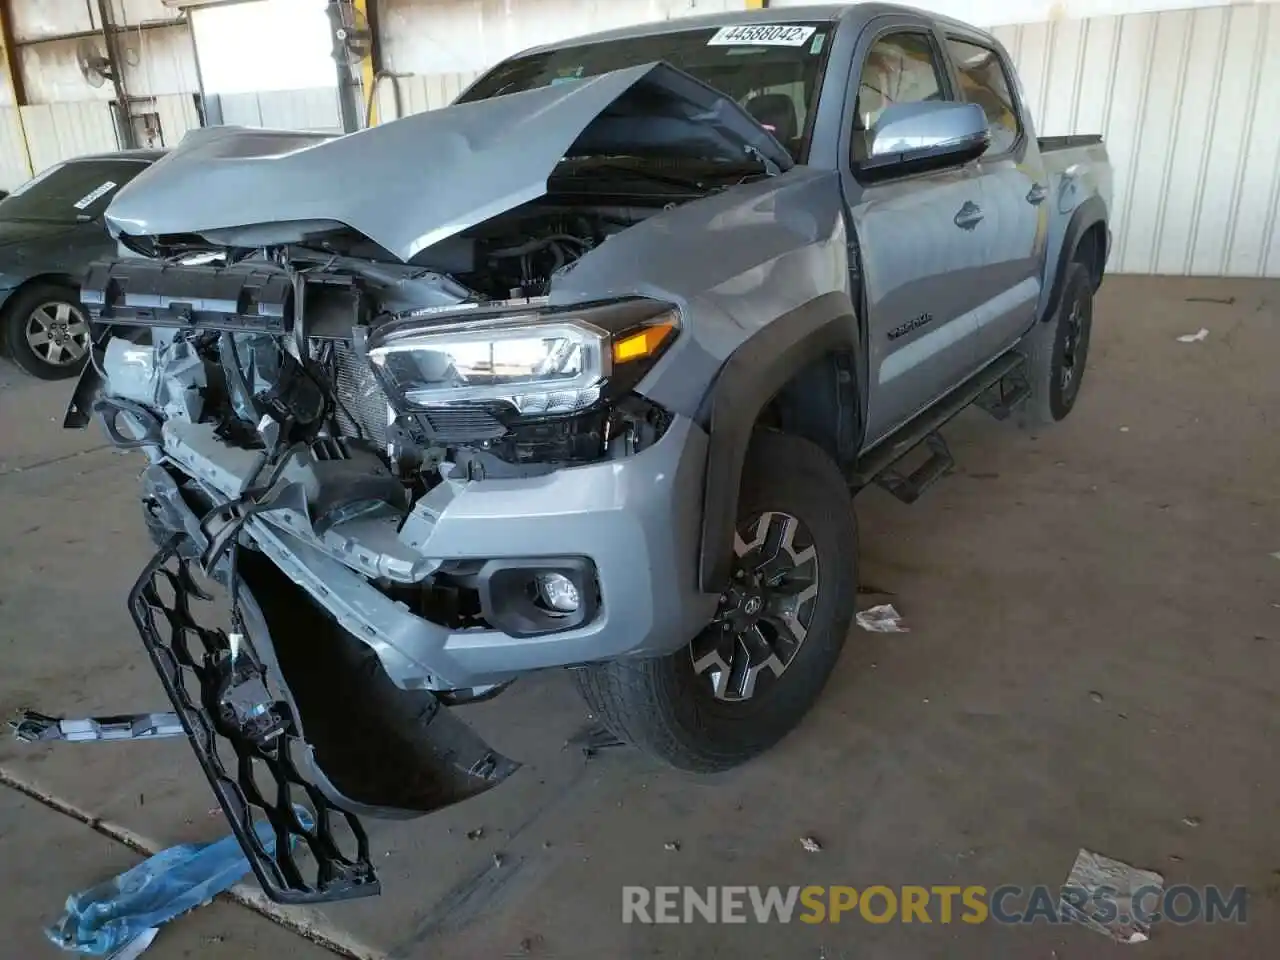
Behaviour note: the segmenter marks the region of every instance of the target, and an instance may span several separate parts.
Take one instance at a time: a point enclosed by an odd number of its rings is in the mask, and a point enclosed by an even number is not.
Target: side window
[[[980,105],[986,114],[991,140],[987,153],[993,155],[1002,154],[1012,149],[1020,134],[1018,115],[1005,68],[998,53],[991,49],[960,40],[950,39],[947,44],[956,66],[961,87],[960,94],[966,101]]]
[[[937,53],[929,34],[904,32],[885,35],[874,42],[861,71],[854,119],[853,158],[855,162],[866,159],[870,142],[870,134],[884,109],[894,104],[944,99],[943,72]]]

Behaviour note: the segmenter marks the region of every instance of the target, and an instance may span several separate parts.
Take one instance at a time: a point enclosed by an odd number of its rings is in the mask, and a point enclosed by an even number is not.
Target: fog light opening
[[[536,576],[534,583],[538,603],[553,614],[566,615],[577,613],[582,602],[578,589],[571,579],[559,573],[546,573]]]

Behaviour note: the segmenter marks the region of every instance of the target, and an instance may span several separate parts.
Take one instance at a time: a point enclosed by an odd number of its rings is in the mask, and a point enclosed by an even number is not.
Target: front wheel
[[[710,772],[739,765],[774,745],[798,723],[817,699],[837,661],[855,610],[857,541],[855,518],[848,486],[833,462],[819,448],[802,438],[761,430],[754,438],[745,469],[736,528],[734,573],[714,621],[687,646],[664,658],[601,663],[576,669],[578,686],[592,711],[620,738],[676,768]]]

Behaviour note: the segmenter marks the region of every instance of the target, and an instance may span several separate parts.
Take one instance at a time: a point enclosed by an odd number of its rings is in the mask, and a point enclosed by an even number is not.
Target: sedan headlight
[[[570,414],[590,408],[602,398],[617,370],[628,374],[624,379],[634,386],[637,369],[653,360],[678,328],[678,313],[668,305],[647,301],[627,301],[570,312],[488,316],[440,325],[421,320],[398,321],[377,332],[368,345],[369,360],[388,392],[407,410],[426,410],[462,402],[496,402],[508,404],[520,415],[547,416]]]

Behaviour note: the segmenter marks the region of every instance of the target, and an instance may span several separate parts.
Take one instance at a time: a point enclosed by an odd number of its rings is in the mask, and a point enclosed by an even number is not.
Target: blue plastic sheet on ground
[[[211,843],[178,845],[164,850],[118,876],[67,898],[64,915],[45,932],[48,938],[63,950],[96,956],[137,956],[155,935],[155,929],[183,913],[205,903],[240,880],[251,868],[234,835]],[[254,828],[269,853],[274,851],[275,833],[268,823],[258,822]],[[303,825],[310,828],[312,818],[300,808],[296,808]],[[141,937],[148,938],[140,945],[135,941]]]

